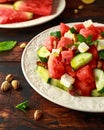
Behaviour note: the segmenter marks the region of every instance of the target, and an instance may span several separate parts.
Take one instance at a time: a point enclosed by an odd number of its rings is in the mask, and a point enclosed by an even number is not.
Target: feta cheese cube
[[[82,52],[86,52],[89,48],[89,46],[84,42],[83,42],[79,44],[78,48],[79,52],[84,53]]]
[[[72,87],[70,86],[74,83],[75,79],[69,75],[67,74],[65,74],[61,76],[61,78],[60,83],[67,87],[67,88]]]
[[[75,41],[76,39],[76,35],[72,33],[69,31],[65,33],[64,36],[65,37],[69,38]]]
[[[60,54],[61,50],[61,48],[57,49],[52,49],[52,54],[55,54],[57,56]]]
[[[102,39],[98,41],[97,51],[98,49],[98,51],[103,50],[104,50],[104,39]]]
[[[84,22],[83,23],[85,27],[86,28],[90,27],[92,24],[93,23],[92,20],[88,20]]]

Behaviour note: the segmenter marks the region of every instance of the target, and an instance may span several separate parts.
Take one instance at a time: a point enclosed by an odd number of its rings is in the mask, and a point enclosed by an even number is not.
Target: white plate
[[[0,24],[0,27],[3,28],[21,28],[33,26],[39,25],[49,21],[55,18],[61,14],[64,9],[66,4],[65,1],[66,0],[53,0],[53,5],[52,9],[53,7],[52,14],[48,16],[46,16],[40,17],[36,19],[31,20],[23,22],[14,23],[10,24]]]
[[[56,26],[44,31],[33,38],[29,43],[24,50],[21,61],[22,70],[26,79],[31,86],[36,91],[41,95],[50,101],[55,103],[61,106],[65,106],[64,107],[76,110],[90,112],[104,112],[104,97],[78,97],[72,96],[67,92],[64,91],[60,89],[50,85],[44,82],[37,73],[36,70],[36,66],[37,56],[36,52],[37,50],[41,45],[47,36],[52,31],[58,30],[59,26]],[[70,23],[69,26],[71,26],[76,23]],[[97,25],[102,25],[104,26],[103,24],[95,23]]]

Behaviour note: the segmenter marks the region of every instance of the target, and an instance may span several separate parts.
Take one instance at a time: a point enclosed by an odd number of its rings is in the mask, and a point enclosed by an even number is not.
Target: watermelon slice
[[[11,23],[20,22],[32,19],[33,17],[33,13],[21,11],[14,10],[13,6],[12,5],[2,4],[0,6],[0,24],[4,24]]]
[[[50,15],[52,10],[52,4],[53,0],[19,0],[14,3],[14,8],[17,10],[26,11],[27,12],[31,12],[37,15],[43,16],[48,15]]]
[[[0,3],[9,2],[15,1],[17,0],[0,0]]]

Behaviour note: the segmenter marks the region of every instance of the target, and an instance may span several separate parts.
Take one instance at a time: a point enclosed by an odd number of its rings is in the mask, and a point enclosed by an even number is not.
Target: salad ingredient
[[[40,119],[41,115],[42,117],[43,112],[42,111],[37,109],[36,111],[35,109],[34,116],[35,121],[36,120]]]
[[[4,81],[1,85],[1,91],[4,91],[5,92],[9,90],[11,85],[10,84],[8,81]]]
[[[4,42],[0,42],[0,51],[4,51],[11,50],[13,47],[14,49],[15,44],[16,46],[17,41],[2,41]]]
[[[100,59],[104,60],[104,50],[102,50],[98,52]]]
[[[66,64],[69,64],[73,57],[74,57],[74,53],[73,50],[69,49],[67,50],[65,50],[61,51],[62,60],[61,61]]]
[[[51,32],[50,34],[51,36],[55,36],[57,38],[61,38],[61,32],[59,31],[54,31],[56,32]]]
[[[61,78],[60,83],[68,88],[70,88],[74,82],[76,80],[74,78],[67,74],[65,74],[61,76]]]
[[[49,55],[50,55],[50,51],[48,51],[48,49],[44,46],[43,46],[39,48],[37,52],[37,55],[42,62],[46,62]]]
[[[18,10],[28,12],[34,13],[34,14],[42,16],[45,15],[49,15],[51,13],[52,9],[52,0],[44,0],[44,4],[43,5],[43,0],[34,0],[36,1],[32,0],[19,0],[15,2],[14,5],[15,10]]]
[[[91,26],[88,28],[82,28],[79,33],[78,35],[82,35],[85,39],[90,38],[91,40],[89,41],[93,41],[97,40],[98,36],[98,31],[95,27]]]
[[[97,64],[99,59],[97,58],[99,58],[97,49],[95,45],[90,46],[90,49],[87,51],[90,52],[93,56],[92,60],[88,63],[92,69],[97,68]]]
[[[86,4],[90,4],[94,2],[96,0],[81,0],[82,2]]]
[[[97,49],[99,51],[104,50],[104,39],[100,39],[102,40],[98,40]]]
[[[89,48],[89,46],[84,42],[80,43],[80,45],[78,47],[79,52],[83,52],[82,53],[87,51]]]
[[[37,69],[37,71],[40,75],[42,78],[43,80],[44,78],[44,81],[48,83],[50,81],[50,77],[49,74],[48,69],[45,68],[41,66],[37,66],[36,71]]]
[[[93,22],[92,21],[91,19],[83,22],[85,28],[87,28],[91,26]]]
[[[103,64],[101,60],[99,60],[97,64],[97,68],[102,68]]]
[[[91,96],[92,89],[93,91],[95,88],[95,83],[94,82],[90,84],[88,84],[85,82],[81,81],[77,79],[76,79],[73,85],[74,86],[72,90],[69,90],[69,93],[72,94],[71,91],[74,91],[74,94],[78,96]]]
[[[20,88],[20,84],[18,80],[12,80],[11,83],[12,87],[16,90]]]
[[[64,23],[60,23],[60,28],[61,36],[64,36],[65,32],[69,31],[70,27]]]
[[[75,43],[77,40],[76,34],[72,33],[77,30],[74,30],[74,28],[71,28],[70,31],[66,32],[64,35],[64,37],[66,37],[72,40],[74,40]]]
[[[96,90],[98,89],[94,89],[94,91],[93,89],[91,95],[94,97],[103,97],[104,95],[104,93],[100,93]]]
[[[90,66],[88,65],[86,65],[77,70],[76,75],[79,80],[85,82],[86,84],[90,84],[94,82],[94,77],[93,72]]]
[[[11,82],[13,80],[14,76],[12,74],[8,74],[5,78],[6,81]]]
[[[26,112],[26,110],[29,106],[28,102],[29,103],[28,99],[27,101],[25,101],[17,105],[16,104],[16,108],[24,112]]]
[[[97,92],[102,93],[104,92],[104,72],[100,69],[94,69],[95,82],[96,84]]]
[[[61,57],[57,57],[53,54],[51,54],[48,60],[48,68],[49,76],[52,78],[60,79],[62,75],[63,75],[65,71],[63,63],[58,59]]]
[[[57,48],[66,48],[66,49],[73,45],[73,40],[69,38],[65,37],[62,36],[59,42],[58,43]]]
[[[45,43],[44,41],[44,45],[51,53],[53,48],[55,49],[57,46],[57,39],[53,36],[48,36],[46,39]]]
[[[73,25],[72,29],[73,28],[75,30],[74,33],[79,33],[80,30],[86,27],[82,24],[84,23],[81,23]]]
[[[73,77],[77,76],[76,75],[76,72],[74,70],[71,66],[72,65],[67,64],[66,63],[65,68],[66,73]]]
[[[90,62],[92,59],[93,58],[91,53],[87,52],[86,53],[82,53],[78,54],[72,58],[74,59],[71,60],[71,64],[72,68],[76,70]]]
[[[50,82],[48,83],[59,88],[63,90],[68,91],[70,89],[62,84],[61,83],[59,79],[51,78]],[[71,87],[70,86],[70,88],[71,88]]]

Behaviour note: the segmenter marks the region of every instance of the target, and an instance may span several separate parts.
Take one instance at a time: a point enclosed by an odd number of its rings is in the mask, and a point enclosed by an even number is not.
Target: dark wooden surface
[[[31,86],[27,83],[26,79],[25,79],[21,69],[21,56],[23,51],[24,50],[19,47],[20,42],[26,42],[30,41],[33,37],[42,31],[50,27],[57,25],[61,22],[69,23],[71,22],[84,21],[88,19],[92,19],[95,23],[96,22],[104,23],[104,0],[96,0],[95,3],[88,5],[84,5],[84,8],[81,10],[76,14],[74,13],[74,9],[79,7],[78,6],[82,4],[80,0],[66,0],[66,7],[62,14],[53,20],[49,22],[45,23],[41,25],[25,28],[19,29],[6,29],[0,28],[0,41],[9,40],[15,40],[19,41],[15,48],[11,51],[7,52],[0,52],[0,85],[4,80],[5,76],[10,73],[14,75],[17,80],[19,80],[21,87],[22,88],[17,91],[13,90],[13,89],[7,92],[1,92],[0,90],[0,130],[103,130],[104,128],[104,113],[92,113],[82,112],[76,111],[62,107],[51,102],[44,98],[31,88]],[[14,107],[19,103],[26,100],[29,100],[30,108],[30,109],[26,111],[28,112],[25,114]],[[39,109],[43,111],[43,116],[37,121],[33,120],[33,114],[35,110],[35,109]]]

